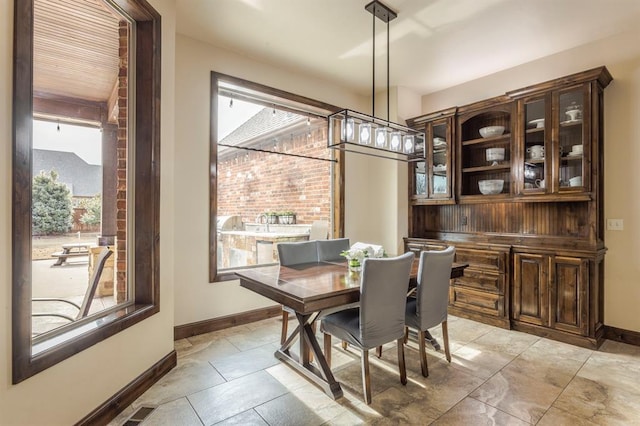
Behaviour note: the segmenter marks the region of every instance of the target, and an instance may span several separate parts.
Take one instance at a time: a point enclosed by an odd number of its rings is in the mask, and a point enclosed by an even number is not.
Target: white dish
[[[434,139],[433,144],[434,148],[442,147],[446,146],[446,141],[441,139],[440,140],[436,139]]]
[[[480,128],[479,131],[480,135],[484,138],[494,137],[495,136],[499,136],[503,134],[505,130],[505,126],[488,126],[486,127]]]
[[[433,167],[433,171],[436,172],[442,172],[446,171],[446,165],[437,165]]]
[[[569,124],[578,123],[582,121],[581,119],[577,119],[573,120],[567,120],[560,123],[561,124]]]
[[[567,157],[580,157],[584,154],[582,153],[575,153],[571,152],[567,154]]]
[[[544,118],[540,119],[535,119],[528,122],[528,124],[529,124],[536,127],[537,128],[544,128],[544,124],[545,120]]]
[[[504,185],[504,180],[498,179],[491,180],[479,180],[478,184],[480,192],[484,195],[498,194],[502,192]]]

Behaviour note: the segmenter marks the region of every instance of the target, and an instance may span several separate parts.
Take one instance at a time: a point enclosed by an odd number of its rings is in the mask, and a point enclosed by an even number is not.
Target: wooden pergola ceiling
[[[119,66],[119,17],[100,0],[35,0],[34,33],[34,72],[33,83],[34,97],[42,99],[50,106],[54,101],[60,101],[107,105],[110,118],[116,103]],[[55,116],[55,111],[42,111],[42,103],[34,102],[34,112]],[[72,119],[81,119],[84,117],[66,117]]]

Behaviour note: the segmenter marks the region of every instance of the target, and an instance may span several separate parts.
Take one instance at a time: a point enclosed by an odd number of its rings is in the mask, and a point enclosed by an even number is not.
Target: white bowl
[[[498,179],[494,179],[492,180],[482,180],[478,182],[479,189],[482,194],[485,195],[498,194],[502,192],[504,184],[504,180]]]
[[[505,154],[505,148],[489,148],[487,149],[486,150],[486,161],[500,161],[504,160]]]
[[[485,138],[502,135],[505,131],[505,127],[503,126],[488,126],[479,129],[479,132],[482,137]]]

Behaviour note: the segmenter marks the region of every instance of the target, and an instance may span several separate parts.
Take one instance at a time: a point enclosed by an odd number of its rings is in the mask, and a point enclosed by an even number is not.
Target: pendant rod
[[[325,161],[337,163],[339,161],[335,159],[331,159],[316,157],[308,156],[297,154],[288,153],[280,152],[248,147],[231,145],[226,144],[218,143],[218,146],[220,146],[238,149],[250,151],[281,155],[285,156],[289,156],[308,159],[321,161]]]
[[[390,87],[390,71],[389,73],[390,68],[389,63],[390,65],[390,44],[389,27],[389,23],[387,20],[387,120],[389,123],[390,119],[390,97],[389,93]]]
[[[375,45],[375,40],[376,36],[375,31],[375,23],[376,15],[372,12],[372,29],[373,27],[372,36],[373,44],[372,59],[372,116],[376,117],[375,116],[375,50],[376,52]]]

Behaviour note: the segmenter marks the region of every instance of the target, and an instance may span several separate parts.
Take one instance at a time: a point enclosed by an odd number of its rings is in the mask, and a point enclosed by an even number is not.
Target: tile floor
[[[373,424],[378,425],[414,424],[421,425],[640,425],[640,348],[607,340],[597,352],[514,331],[509,331],[460,318],[449,317],[452,363],[447,363],[442,352],[428,350],[429,378],[421,377],[417,343],[410,341],[405,350],[409,383],[403,387],[398,380],[395,344],[386,346],[381,360],[370,354],[373,400],[370,406],[363,403],[359,352],[351,348],[345,352],[337,341],[332,351],[334,372],[346,395],[335,402],[300,375],[274,358],[273,353],[278,345],[281,322],[276,318],[175,341],[179,364],[109,424],[120,425],[141,405],[158,406],[141,425],[333,425]],[[441,342],[440,327],[431,332]]]

